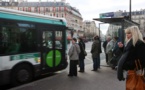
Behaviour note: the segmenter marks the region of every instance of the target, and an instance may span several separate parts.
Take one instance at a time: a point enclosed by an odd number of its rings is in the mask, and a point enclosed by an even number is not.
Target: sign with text
[[[100,16],[99,14],[100,18],[110,17],[114,17],[114,12],[110,12],[106,13],[101,13]]]

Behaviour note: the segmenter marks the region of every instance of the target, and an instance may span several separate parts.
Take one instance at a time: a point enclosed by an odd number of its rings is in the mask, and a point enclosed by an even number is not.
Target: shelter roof
[[[96,18],[92,19],[94,20],[106,23],[116,23],[121,22],[125,19],[121,17],[119,18]]]
[[[123,23],[126,24],[135,25],[139,25],[139,24],[133,21],[128,19],[128,17],[116,17],[114,18],[94,18],[93,20],[99,21],[105,23],[114,24],[119,25]]]

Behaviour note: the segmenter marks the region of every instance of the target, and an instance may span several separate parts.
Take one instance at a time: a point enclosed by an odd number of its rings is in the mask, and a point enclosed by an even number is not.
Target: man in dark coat
[[[100,56],[99,58],[100,52],[100,42],[98,38],[100,37],[96,36],[95,35],[94,39],[91,49],[92,56],[93,62],[93,70],[91,71],[97,71],[97,70],[99,67],[99,62]]]
[[[100,69],[100,53],[102,53],[101,44],[101,38],[100,40],[99,36],[97,36],[97,40],[99,40],[99,64],[98,68]]]

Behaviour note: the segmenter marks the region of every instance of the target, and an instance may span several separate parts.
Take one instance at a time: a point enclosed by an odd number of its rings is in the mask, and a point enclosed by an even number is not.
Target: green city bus
[[[65,19],[61,18],[57,18],[44,15],[26,12],[15,10],[3,8],[0,8],[0,85],[10,84],[15,85],[19,85],[30,82],[31,81],[36,77],[46,73],[53,72],[54,72],[65,69],[68,65],[67,60],[67,56],[66,51],[67,47],[66,32],[67,28]]]

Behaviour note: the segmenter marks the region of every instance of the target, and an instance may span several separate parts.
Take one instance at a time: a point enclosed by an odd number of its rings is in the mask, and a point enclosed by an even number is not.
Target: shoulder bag
[[[81,47],[82,45],[84,55],[87,56],[87,52],[85,51],[83,46],[81,42]]]
[[[140,60],[136,60],[135,62],[136,66],[136,70],[129,70],[128,73],[126,83],[126,90],[145,90],[145,84],[144,73],[141,65]]]

